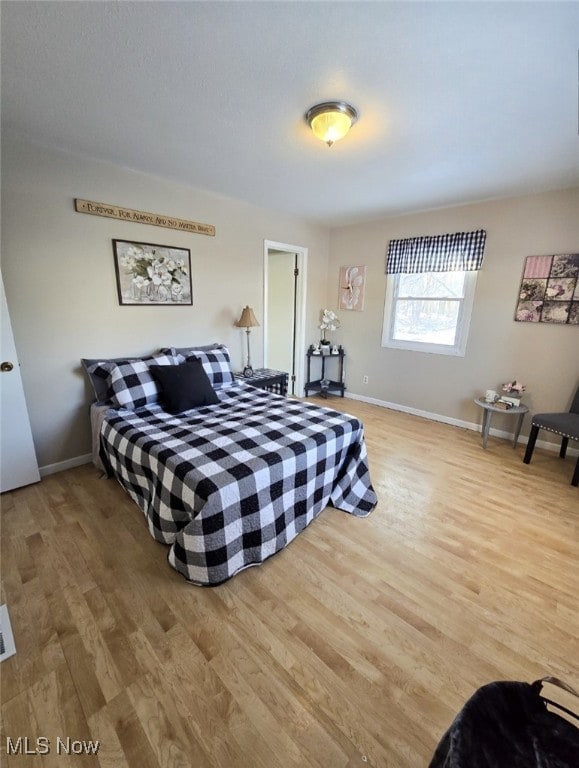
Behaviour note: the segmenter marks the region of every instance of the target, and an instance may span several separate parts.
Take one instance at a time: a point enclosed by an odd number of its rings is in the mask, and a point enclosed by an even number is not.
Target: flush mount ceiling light
[[[353,106],[343,101],[330,101],[315,105],[309,109],[305,116],[306,121],[317,138],[331,146],[336,141],[344,137],[358,118],[358,112]]]

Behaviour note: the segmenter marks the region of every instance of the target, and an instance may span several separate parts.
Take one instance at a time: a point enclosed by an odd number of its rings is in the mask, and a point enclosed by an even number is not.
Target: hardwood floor
[[[551,673],[579,688],[579,493],[570,484],[574,460],[537,450],[529,466],[522,464],[523,447],[491,437],[484,452],[479,434],[350,400],[332,399],[328,405],[360,415],[365,424],[371,472],[380,505],[364,520],[329,508],[281,554],[216,588],[193,588],[166,563],[166,548],[149,537],[142,515],[116,482],[101,479],[91,465],[49,476],[40,483],[2,496],[2,601],[9,609],[18,653],[1,664],[2,726],[0,761],[6,766],[86,766],[146,768],[352,768],[365,766],[411,768],[427,765],[438,740],[474,689],[496,679],[532,680]],[[35,750],[39,736],[50,740],[48,754],[13,754],[18,737],[29,737],[28,750]],[[99,740],[98,754],[66,754],[65,747],[83,749],[82,741]]]

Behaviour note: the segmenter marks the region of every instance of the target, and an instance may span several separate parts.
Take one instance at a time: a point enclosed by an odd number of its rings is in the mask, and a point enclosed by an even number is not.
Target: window
[[[388,275],[383,327],[382,346],[460,356],[465,354],[477,273],[482,266],[486,235],[484,230],[389,241],[386,267]]]
[[[448,271],[389,275],[387,285],[382,346],[451,355],[464,356],[473,301],[477,272],[469,271]]]

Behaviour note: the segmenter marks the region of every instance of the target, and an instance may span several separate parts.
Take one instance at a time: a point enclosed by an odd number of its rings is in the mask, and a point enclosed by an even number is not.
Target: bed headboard
[[[158,351],[148,355],[131,357],[127,356],[119,358],[85,358],[81,359],[81,363],[89,379],[93,389],[97,403],[105,403],[110,402],[110,397],[108,377],[103,375],[100,371],[91,370],[96,363],[111,364],[121,364],[131,361],[135,361],[147,359],[151,356],[170,352],[183,354],[194,350],[207,351],[223,346],[218,343],[213,343],[208,345],[192,345],[187,347],[177,348],[171,348],[165,347]]]

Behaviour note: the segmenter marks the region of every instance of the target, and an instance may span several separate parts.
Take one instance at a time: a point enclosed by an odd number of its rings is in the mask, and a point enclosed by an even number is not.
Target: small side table
[[[518,416],[514,437],[513,449],[517,444],[525,414],[530,410],[524,405],[514,406],[508,409],[503,409],[481,398],[475,398],[474,402],[483,409],[482,434],[482,446],[486,449],[488,436],[490,429],[491,419],[493,413],[500,413],[509,416]]]
[[[324,354],[315,354],[313,345],[311,345],[307,352],[307,380],[304,387],[306,397],[309,396],[310,391],[317,392],[324,398],[328,398],[328,394],[337,393],[344,397],[345,386],[344,379],[344,362],[345,352],[341,345],[337,354],[328,353]],[[332,380],[326,377],[326,361],[334,359],[338,360],[338,380]],[[311,361],[318,359],[321,361],[321,367],[320,378],[316,380],[311,380]]]
[[[271,369],[265,369],[255,369],[253,375],[249,377],[245,377],[242,372],[236,372],[234,375],[236,379],[247,383],[254,387],[264,389],[271,392],[286,396],[288,388],[288,373]]]

